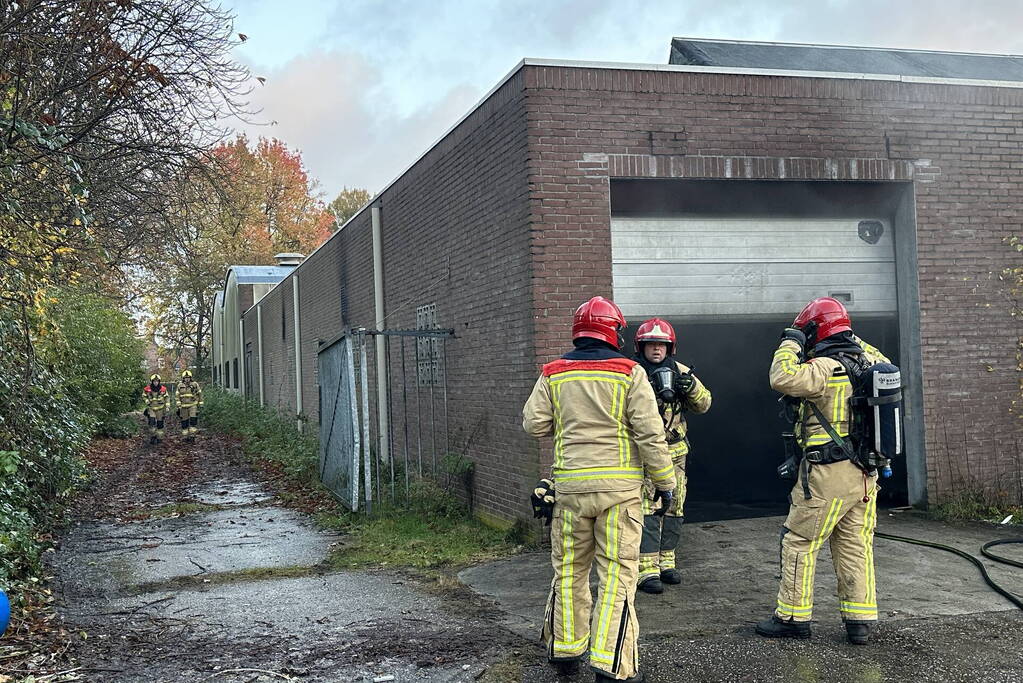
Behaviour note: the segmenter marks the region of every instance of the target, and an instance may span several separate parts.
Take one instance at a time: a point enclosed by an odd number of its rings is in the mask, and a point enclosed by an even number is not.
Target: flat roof
[[[227,270],[234,273],[238,284],[274,284],[279,282],[286,277],[294,270],[295,266],[269,266],[247,265],[233,265]]]
[[[676,37],[672,39],[669,64],[680,65],[770,69],[777,70],[859,73],[990,81],[1023,81],[1023,57],[1016,55],[971,53],[891,48],[720,40]]]

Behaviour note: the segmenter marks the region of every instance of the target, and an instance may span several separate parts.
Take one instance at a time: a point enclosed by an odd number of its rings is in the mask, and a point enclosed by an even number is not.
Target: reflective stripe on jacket
[[[556,490],[563,492],[621,491],[641,487],[645,473],[658,489],[675,489],[675,477],[653,391],[641,366],[625,358],[585,361],[561,359],[545,365],[523,410],[523,429],[535,437],[554,436],[554,458],[553,475]]]
[[[197,382],[193,381],[187,384],[181,383],[178,385],[176,395],[178,406],[182,408],[190,408],[197,405],[202,405],[203,401],[202,392],[201,388]]]
[[[161,385],[159,391],[155,395],[148,384],[143,391],[144,402],[147,407],[154,410],[158,410],[166,408],[170,406],[169,396],[167,393],[166,386]]]
[[[816,357],[804,362],[799,361],[800,347],[794,340],[784,339],[775,352],[769,374],[771,387],[777,391],[792,397],[806,399],[800,405],[795,430],[798,443],[804,448],[825,444],[832,441],[805,401],[814,403],[840,436],[849,436],[849,401],[854,391],[845,368],[837,359],[826,357]],[[874,347],[853,336],[854,341],[860,345],[869,363],[888,362],[887,358]]]

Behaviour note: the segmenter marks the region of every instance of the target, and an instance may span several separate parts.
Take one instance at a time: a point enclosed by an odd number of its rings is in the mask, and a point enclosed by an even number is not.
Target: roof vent
[[[274,254],[274,258],[278,266],[298,266],[304,258],[304,255],[300,253],[290,252],[283,253]]]

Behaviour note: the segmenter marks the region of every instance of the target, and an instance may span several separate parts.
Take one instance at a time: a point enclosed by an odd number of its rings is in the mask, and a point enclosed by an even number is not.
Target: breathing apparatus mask
[[[653,388],[655,395],[659,402],[666,404],[674,403],[678,397],[676,390],[676,381],[679,376],[678,372],[672,368],[665,366],[655,369],[649,376],[649,380]]]

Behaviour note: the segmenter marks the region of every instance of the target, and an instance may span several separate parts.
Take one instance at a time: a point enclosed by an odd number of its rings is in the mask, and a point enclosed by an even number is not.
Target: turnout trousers
[[[806,499],[802,480],[804,469],[790,495],[790,510],[781,533],[781,577],[775,614],[780,618],[800,622],[810,622],[813,608],[814,578],[818,553],[825,542],[829,540],[834,567],[837,575],[840,613],[844,621],[859,622],[873,622],[877,620],[877,611],[873,553],[873,540],[876,523],[876,510],[879,488],[876,475],[869,476],[848,460],[823,465],[810,465],[808,472],[810,499]]]
[[[178,415],[180,422],[182,434],[187,436],[197,432],[197,412],[198,410],[196,405],[184,407],[179,407],[178,411]]]
[[[161,440],[164,438],[165,419],[165,408],[148,408],[148,414],[147,419],[150,435]]]
[[[568,661],[582,659],[589,650],[590,666],[613,678],[626,679],[638,673],[638,623],[635,612],[634,600],[638,574],[638,556],[642,526],[641,493],[638,487],[628,491],[580,493],[558,493],[551,528],[552,561],[554,573],[542,634],[550,661]],[[595,604],[592,599],[589,583],[591,566],[595,561],[599,583]]]
[[[640,551],[639,570],[639,583],[650,577],[659,577],[661,571],[676,568],[676,551],[680,538],[683,521],[683,510],[686,494],[686,452],[680,456],[673,454],[672,460],[674,465],[677,484],[670,509],[662,516],[652,514],[660,507],[652,502],[654,491],[652,484],[643,486],[643,500],[644,526]]]

